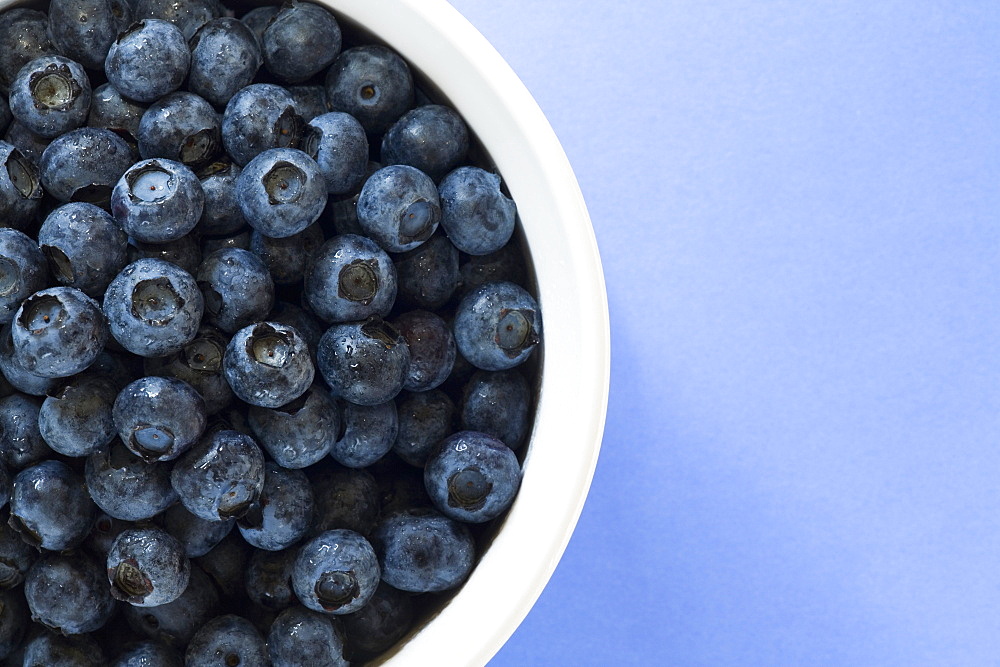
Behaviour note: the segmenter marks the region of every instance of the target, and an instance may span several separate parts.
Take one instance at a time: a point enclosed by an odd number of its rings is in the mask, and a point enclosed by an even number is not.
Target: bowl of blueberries
[[[485,665],[521,622],[551,576],[583,508],[600,447],[608,395],[610,343],[606,292],[593,230],[573,170],[537,104],[490,44],[445,0],[250,3],[225,0],[50,0],[44,3],[0,2],[0,584],[0,662],[12,665]]]

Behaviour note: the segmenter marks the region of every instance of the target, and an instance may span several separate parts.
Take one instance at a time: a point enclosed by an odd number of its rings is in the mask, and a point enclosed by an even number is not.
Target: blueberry
[[[343,195],[356,192],[363,182],[367,174],[369,147],[364,128],[354,117],[347,113],[334,111],[323,113],[312,118],[306,127],[303,149],[314,157],[325,179],[327,190],[330,195]]]
[[[134,354],[149,357],[165,356],[182,350],[197,334],[204,309],[203,298],[192,276],[174,264],[160,259],[140,259],[127,266],[109,285],[103,302],[111,333],[117,342]]]
[[[318,219],[327,203],[326,183],[316,162],[303,151],[292,148],[272,148],[259,153],[242,170],[236,184],[236,197],[246,222],[263,235],[279,238],[289,237],[304,230]]]
[[[373,405],[393,399],[401,390],[405,382],[410,360],[409,350],[403,337],[396,329],[380,318],[374,317],[362,322],[356,322],[334,325],[326,331],[320,341],[317,354],[317,365],[333,396],[362,405]]]
[[[348,112],[359,120],[369,134],[382,134],[412,106],[414,98],[412,75],[405,61],[391,49],[380,45],[365,45],[344,50],[336,59],[328,71],[325,82],[328,103],[331,110]]]
[[[45,396],[55,388],[58,383],[58,379],[45,377],[29,372],[22,367],[15,354],[12,335],[12,324],[6,323],[0,329],[0,370],[8,384],[18,391],[33,396]]]
[[[48,17],[45,12],[23,8],[13,8],[0,13],[0,43],[6,47],[0,50],[0,91],[7,93],[13,80],[20,69],[31,60],[44,55],[56,53],[56,48],[51,42],[48,30]]]
[[[15,118],[33,132],[48,139],[84,125],[89,111],[92,92],[90,81],[83,67],[75,61],[59,55],[45,55],[26,63],[18,72],[11,83],[9,103],[11,112]]]
[[[399,420],[398,434],[392,448],[398,456],[411,465],[423,468],[432,450],[446,437],[453,432],[453,424],[455,407],[448,395],[438,389],[425,392],[403,394],[398,406]]]
[[[146,110],[146,106],[125,98],[108,82],[99,86],[93,90],[90,110],[86,124],[91,127],[108,129],[114,132],[130,143],[134,144],[138,142],[139,125],[142,117]]]
[[[404,313],[393,320],[394,325],[407,341],[411,357],[407,378],[404,385],[405,389],[416,392],[427,391],[441,385],[448,377],[453,367],[456,354],[456,347],[453,335],[447,323],[439,316],[425,310],[415,310]]]
[[[306,123],[328,112],[325,87],[321,85],[294,85],[287,88],[294,100],[296,110]]]
[[[185,654],[185,667],[214,667],[218,665],[238,665],[242,667],[268,667],[267,650],[265,640],[250,621],[242,617],[230,614],[213,618],[200,628],[188,644]]]
[[[438,592],[455,588],[465,580],[474,565],[475,549],[471,533],[465,524],[453,520],[431,509],[422,508],[396,512],[383,519],[371,537],[378,556],[384,582],[398,589],[412,593]]]
[[[373,315],[386,316],[391,309],[397,293],[397,282],[395,268],[389,256],[372,240],[363,236],[346,234],[329,238],[314,256],[312,264],[306,272],[304,284],[305,297],[312,310],[323,320],[334,323],[360,320]]]
[[[48,260],[51,273],[60,284],[75,288],[94,298],[102,297],[109,283],[127,263],[127,236],[107,212],[91,203],[75,202],[59,206],[46,217],[38,233],[38,244]]]
[[[178,239],[192,230],[202,215],[204,198],[200,182],[191,169],[182,163],[162,158],[141,160],[128,169],[117,182],[111,196],[111,210],[117,222],[128,235],[142,242],[161,243]]]
[[[390,252],[402,252],[414,249],[430,238],[441,220],[441,203],[438,196],[438,190],[431,178],[418,169],[405,165],[392,165],[380,169],[369,177],[362,188],[357,205],[358,221],[365,233]]]
[[[207,255],[197,273],[198,284],[204,296],[205,310],[205,322],[213,325],[227,333],[233,333],[252,323],[261,321],[272,308],[274,300],[274,284],[263,262],[251,252],[238,248],[224,248]]]
[[[48,8],[49,32],[53,43],[61,53],[76,60],[89,69],[102,70],[109,49],[116,36],[129,25],[131,18],[131,8],[126,0],[50,0]]]
[[[396,256],[395,263],[399,285],[398,296],[400,304],[411,307],[434,310],[444,306],[451,298],[459,284],[459,252],[451,242],[442,233],[437,233],[417,248]]]
[[[330,65],[340,52],[342,41],[340,28],[334,16],[323,7],[315,4],[291,0],[283,5],[279,11],[267,24],[262,34],[262,49],[266,68],[279,79],[291,83],[298,83],[308,79]]]
[[[315,504],[313,534],[336,529],[345,529],[367,536],[374,528],[379,517],[380,505],[378,489],[375,479],[366,469],[351,469],[325,463],[310,468],[306,471],[312,486]]]
[[[182,594],[172,602],[154,607],[142,607],[130,605],[123,605],[123,614],[128,624],[136,633],[147,638],[162,641],[176,648],[183,649],[197,631],[215,612],[219,604],[219,594],[214,584],[201,568],[193,564],[190,567],[189,584]]]
[[[188,85],[190,91],[201,96],[217,107],[223,107],[236,92],[250,84],[263,62],[258,41],[250,28],[244,23],[232,17],[220,17],[212,20],[201,26],[191,38],[189,43],[192,55]]]
[[[166,357],[145,359],[144,369],[148,375],[157,375],[176,378],[187,383],[199,393],[204,401],[206,415],[210,416],[219,412],[232,402],[233,393],[222,371],[222,360],[229,338],[213,326],[204,325],[199,329],[196,337],[179,352]]]
[[[338,406],[325,390],[317,385],[313,385],[296,400],[275,409],[251,406],[248,412],[248,422],[258,442],[279,465],[291,469],[304,468],[320,461],[328,454],[336,439],[340,426],[340,418]]]
[[[32,162],[24,157],[21,152],[10,143],[0,141],[0,163],[3,167],[0,171],[0,215],[4,221],[6,227],[23,230],[27,228],[38,210],[43,193],[39,171]]]
[[[364,606],[373,594],[379,582],[380,572],[375,552],[369,542],[362,536],[354,531],[343,529],[334,529],[319,534],[301,547],[292,569],[292,586],[300,602],[309,609],[330,614],[340,615],[354,612]]]
[[[71,555],[53,554],[43,554],[31,567],[25,581],[24,594],[33,619],[52,630],[67,635],[76,635],[94,631],[104,626],[115,610],[114,601],[108,591],[101,566],[88,555],[77,552]]]
[[[381,582],[367,605],[358,611],[341,617],[341,626],[343,630],[345,644],[353,660],[374,657],[390,648],[408,632],[414,621],[414,606],[412,596]]]
[[[324,330],[323,325],[310,313],[296,305],[282,301],[277,301],[266,320],[276,322],[290,326],[296,329],[307,343],[311,353],[315,359],[318,342]]]
[[[39,551],[21,539],[21,535],[7,524],[0,524],[0,589],[5,590],[15,589],[19,595],[20,591],[17,587],[22,583],[29,569],[38,556]],[[0,628],[2,628],[5,621],[0,617]],[[0,615],[4,611],[0,609]]]
[[[121,177],[137,158],[136,152],[116,133],[107,129],[86,127],[72,131],[55,138],[45,149],[39,161],[41,182],[46,192],[62,202],[77,201],[93,203],[104,208],[109,207],[112,190]]]
[[[9,124],[2,140],[16,147],[26,159],[35,165],[39,163],[43,152],[50,142],[50,140],[33,133],[15,119]]]
[[[436,181],[465,160],[469,145],[469,134],[467,126],[459,114],[450,107],[432,104],[417,107],[407,112],[389,128],[382,140],[381,159],[385,165],[403,164],[412,166],[424,172]]]
[[[276,285],[285,285],[296,284],[303,280],[306,270],[324,242],[323,232],[318,224],[312,224],[304,230],[286,238],[275,238],[267,236],[256,230],[252,234],[250,248],[266,265]]]
[[[179,653],[164,644],[151,641],[143,641],[128,645],[112,664],[112,667],[183,667],[183,662]]]
[[[232,234],[245,226],[246,222],[237,202],[235,186],[241,170],[239,166],[227,161],[219,161],[209,165],[198,172],[201,182],[205,200],[202,217],[198,224],[197,229],[201,234],[211,236]]]
[[[107,579],[111,584],[111,594],[117,599],[139,607],[153,607],[173,602],[178,599],[187,587],[190,579],[190,563],[181,544],[171,535],[159,528],[148,526],[125,530],[116,538],[107,556]]]
[[[459,250],[472,255],[485,255],[495,252],[507,244],[514,231],[516,211],[515,203],[500,191],[500,179],[498,175],[473,166],[462,166],[449,173],[440,183],[440,192],[442,212],[441,224],[451,240]]]
[[[222,430],[204,438],[177,461],[172,472],[172,483],[184,506],[192,513],[206,520],[219,521],[243,516],[258,497],[264,484],[264,460],[262,452],[252,438],[235,431]]]
[[[342,433],[330,451],[331,457],[340,464],[349,468],[364,468],[379,460],[391,450],[396,439],[399,427],[396,404],[392,400],[370,406],[363,406],[345,402],[343,406],[343,424]]]
[[[116,433],[112,417],[112,408],[117,392],[114,383],[108,378],[89,372],[72,379],[44,399],[38,415],[38,426],[40,434],[51,449],[63,455],[74,457],[88,456],[111,442]]]
[[[191,168],[196,169],[211,162],[221,149],[221,119],[208,101],[191,92],[179,91],[163,96],[151,104],[141,118],[137,136],[140,155],[144,158],[160,157],[183,163]]]
[[[10,504],[10,525],[22,535],[22,539],[37,547],[53,551],[61,551],[74,548],[87,537],[96,513],[96,507],[88,495],[81,476],[64,463],[54,460],[46,460],[20,471],[15,478]]]
[[[120,391],[114,403],[113,418],[119,436],[128,449],[147,462],[174,460],[193,446],[205,431],[207,416],[204,401],[199,393],[189,384],[179,379],[169,377],[147,376],[133,382]]]
[[[28,640],[25,646],[23,661],[23,665],[54,667],[104,667],[106,663],[103,651],[90,635],[63,636],[49,632],[43,632]]]
[[[30,618],[28,609],[22,593],[18,590],[6,590],[0,593],[0,659],[7,658],[20,646],[28,628]],[[39,663],[23,663],[27,664],[41,664]]]
[[[223,361],[223,371],[235,395],[246,403],[260,407],[275,408],[287,404],[300,396],[309,388],[314,378],[315,368],[306,343],[295,329],[278,323],[262,322],[244,328],[237,332],[230,341],[226,349]]]
[[[523,444],[530,426],[529,417],[531,402],[531,391],[527,381],[517,368],[504,371],[477,371],[465,386],[462,397],[461,420],[463,429],[486,433],[500,440],[514,451]]]
[[[188,73],[191,57],[184,34],[174,25],[166,21],[155,19],[146,19],[138,21],[121,33],[111,45],[104,64],[104,70],[109,82],[126,97],[141,103],[148,104],[180,87]],[[142,14],[137,11],[136,18],[141,18]]]
[[[128,450],[117,440],[87,457],[84,474],[85,482],[91,497],[100,509],[113,518],[130,521],[141,521],[153,518],[175,503],[178,498],[170,483],[170,466],[162,463],[152,462],[148,463]]]
[[[288,548],[300,540],[309,529],[313,518],[313,494],[305,474],[299,470],[289,470],[270,462],[265,465],[264,485],[258,498],[250,507],[247,513],[237,521],[239,531],[248,544],[257,548],[270,551],[278,551]]]
[[[472,431],[462,431],[447,438],[432,452],[424,467],[425,486],[434,505],[445,515],[456,520],[473,523],[481,523],[497,517],[509,508],[519,488],[521,477],[520,465],[514,453],[500,441],[486,434]]]
[[[34,241],[24,233],[11,228],[0,228],[0,322],[6,323],[11,321],[21,302],[30,295],[44,288],[48,283],[48,273],[45,258]]]
[[[218,0],[135,0],[135,19],[157,19],[171,22],[179,28],[186,39],[191,38],[201,26],[216,18],[223,16],[225,9]]]
[[[273,667],[296,667],[300,665],[308,665],[318,667],[346,667],[350,664],[343,658],[343,641],[329,616],[306,609],[300,605],[283,610],[272,623],[267,641]]]
[[[176,504],[165,511],[163,515],[163,528],[178,540],[184,548],[184,554],[190,558],[202,557],[210,551],[229,534],[235,524],[235,520],[231,519],[226,521],[208,521],[192,514],[180,504]]]
[[[283,147],[297,147],[303,131],[304,121],[296,112],[293,98],[287,90],[277,85],[260,83],[247,86],[238,91],[227,103],[222,119],[222,138],[226,150],[235,163],[245,165],[260,153],[269,149]]]
[[[108,327],[98,303],[80,291],[69,287],[54,287],[37,292],[26,299],[16,313],[12,325],[12,337],[17,361],[26,371],[46,377],[67,377],[85,370],[101,352],[108,337]]]
[[[185,271],[192,274],[196,271],[202,260],[202,254],[199,241],[194,232],[192,232],[172,241],[161,243],[146,243],[132,239],[129,244],[127,255],[130,263],[143,258],[152,258],[164,260],[176,265]]]
[[[454,328],[456,342],[459,352],[476,367],[485,370],[502,370],[514,367],[524,362],[540,341],[542,327],[541,316],[535,299],[520,286],[505,281],[485,284],[471,291],[462,299],[455,313]]]
[[[272,551],[258,550],[254,552],[249,561],[246,572],[245,583],[246,593],[251,602],[263,608],[274,611],[279,611],[288,607],[296,601],[291,585],[291,573],[297,553],[297,548],[290,548],[280,551]]]

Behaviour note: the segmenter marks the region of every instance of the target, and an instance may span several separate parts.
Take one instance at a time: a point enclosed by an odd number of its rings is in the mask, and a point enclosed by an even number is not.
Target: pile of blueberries
[[[428,99],[397,52],[345,30],[325,7],[297,0],[242,12],[213,0],[51,0],[45,11],[18,6],[0,14],[0,383],[0,658],[10,665],[306,665],[317,667],[369,660],[389,649],[465,580],[521,484],[519,455],[530,430],[534,377],[525,364],[541,341],[541,318],[514,233],[516,211],[497,174],[475,157],[468,127],[454,109]]]

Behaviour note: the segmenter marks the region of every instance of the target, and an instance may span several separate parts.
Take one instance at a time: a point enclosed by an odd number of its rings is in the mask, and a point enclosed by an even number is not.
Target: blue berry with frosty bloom
[[[141,526],[125,530],[116,537],[106,558],[107,578],[111,585],[111,594],[115,599],[140,607],[154,607],[170,603],[178,599],[189,585],[191,565],[180,543],[161,528],[153,526]]]
[[[223,360],[223,372],[235,395],[245,402],[259,407],[276,408],[294,400],[303,394],[311,385],[315,374],[315,369],[307,344],[294,328],[274,322],[261,322],[242,329],[235,334],[227,346]]]
[[[138,21],[121,33],[111,45],[104,64],[104,70],[109,82],[126,97],[140,103],[149,104],[161,97],[180,88],[189,71],[191,56],[184,34],[174,24],[158,19],[144,19]]]
[[[389,255],[372,240],[361,235],[346,234],[331,237],[318,250],[305,274],[304,285],[305,298],[309,306],[318,317],[330,323],[357,321],[374,315],[385,316],[391,309],[396,297],[398,286],[395,268]]]
[[[431,237],[441,220],[441,205],[437,187],[432,179],[423,172],[407,165],[391,165],[378,170],[364,182],[357,204],[358,221],[365,234],[377,241],[385,250],[392,252],[402,252],[413,250]]]
[[[28,372],[45,377],[66,377],[79,373],[91,365],[103,349],[108,337],[108,327],[98,303],[79,290],[68,287],[54,287],[37,292],[26,299],[16,313],[12,325],[12,335],[16,361]]]
[[[38,232],[38,245],[47,258],[53,276],[61,284],[81,290],[90,297],[102,298],[109,283],[127,263],[127,252],[128,238],[109,213],[93,204],[81,202],[72,202],[58,207],[47,216]]]
[[[244,167],[236,182],[236,199],[248,224],[263,235],[276,238],[285,238],[303,231],[318,219],[327,203],[327,190],[325,181],[319,167],[313,159],[303,151],[292,148],[272,148],[259,153]]]
[[[319,534],[301,547],[292,569],[292,583],[293,589],[300,602],[309,609],[329,614],[339,615],[351,613],[363,607],[375,592],[380,579],[379,564],[373,547],[364,537],[354,531],[343,529],[334,529]]]
[[[498,251],[508,243],[515,229],[516,204],[500,190],[500,178],[497,174],[472,166],[464,166],[456,169],[443,178],[439,187],[442,211],[441,224],[450,239],[458,249],[471,255],[485,255]]]
[[[121,228],[131,237],[141,242],[154,243],[163,243],[179,239],[192,230],[201,218],[204,205],[204,196],[199,179],[190,168],[179,162],[162,158],[151,158],[136,163],[125,172],[114,187],[111,197],[111,211]]]
[[[486,284],[469,292],[457,306],[453,325],[456,343],[461,355],[478,368],[485,370],[502,370],[514,367],[524,363],[541,340],[542,322],[537,302],[525,289],[515,284],[501,281]]]
[[[52,138],[85,124],[90,106],[92,91],[90,81],[83,67],[77,62],[63,56],[53,54],[40,57],[25,64],[17,74],[11,84],[9,103],[11,112],[16,119],[34,133],[45,138]]]
[[[170,377],[146,376],[134,381],[121,390],[115,400],[113,410],[114,423],[122,442],[137,456],[148,462],[169,461],[177,458],[186,451],[200,438],[206,427],[207,415],[204,400],[192,386],[181,380]]]

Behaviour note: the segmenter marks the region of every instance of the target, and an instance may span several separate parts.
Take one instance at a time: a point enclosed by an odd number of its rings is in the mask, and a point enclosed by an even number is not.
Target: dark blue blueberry
[[[72,379],[45,398],[38,415],[38,427],[41,435],[51,449],[66,456],[77,457],[88,456],[111,442],[116,433],[112,417],[112,407],[118,391],[111,379],[89,372]]]
[[[477,371],[465,386],[462,397],[461,420],[462,429],[486,433],[500,440],[514,451],[523,445],[530,426],[529,415],[531,404],[531,390],[525,377],[516,369],[495,372]]]
[[[158,515],[177,501],[177,495],[170,484],[170,465],[154,462],[148,463],[128,450],[120,441],[116,440],[87,457],[84,473],[85,482],[91,497],[100,509],[113,518],[129,521],[143,521]]]
[[[295,400],[309,388],[314,379],[315,368],[305,341],[293,328],[274,322],[262,322],[246,327],[234,334],[226,349],[223,361],[223,371],[235,396],[252,405],[269,408],[276,408]]]
[[[223,107],[236,92],[250,84],[263,62],[258,41],[250,28],[244,23],[232,17],[224,17],[211,20],[200,27],[189,41],[192,57],[188,85],[190,91],[201,96],[217,107]]]
[[[401,305],[431,310],[435,310],[446,304],[451,298],[459,284],[459,252],[445,235],[437,233],[417,248],[397,256],[395,262],[399,284],[398,297]]]
[[[140,161],[129,168],[121,177],[114,188],[111,197],[111,211],[121,228],[131,237],[143,242],[162,243],[179,239],[193,229],[201,217],[204,204],[204,196],[199,179],[189,167],[179,162],[163,158],[153,158]]]
[[[380,501],[378,487],[374,478],[367,470],[345,468],[326,462],[305,470],[313,488],[315,507],[312,534],[337,529],[345,529],[367,536],[374,528],[378,520],[380,509]]]
[[[309,665],[313,667],[348,667],[349,663],[343,656],[343,639],[329,616],[298,606],[283,610],[274,621],[270,629],[267,640],[271,660],[274,667],[296,667],[300,665]]]
[[[460,250],[471,255],[486,255],[497,251],[508,243],[515,229],[516,205],[500,189],[500,177],[496,174],[471,165],[457,168],[442,179],[439,190],[442,210],[441,225],[454,245]]]
[[[76,635],[95,631],[103,627],[110,618],[115,609],[114,601],[109,593],[101,565],[81,551],[69,555],[57,554],[43,554],[33,565],[27,575],[24,586],[24,594],[33,620],[56,632],[66,635]]]
[[[288,548],[305,536],[312,523],[314,502],[312,490],[305,474],[299,470],[289,470],[269,461],[265,466],[264,484],[260,495],[244,516],[237,521],[239,531],[248,544],[259,549],[271,551],[278,551]]]
[[[432,452],[424,467],[424,482],[431,500],[442,513],[455,520],[472,523],[481,523],[499,516],[509,508],[520,486],[521,468],[514,453],[501,441],[489,435],[473,431],[462,431],[447,438]]]
[[[371,538],[378,556],[384,582],[400,590],[414,593],[439,592],[455,588],[464,581],[473,568],[475,560],[475,548],[472,536],[466,525],[448,518],[433,509],[419,508],[394,513],[382,520]]]
[[[206,520],[222,521],[243,516],[258,497],[264,484],[264,455],[252,438],[235,431],[222,430],[204,438],[177,461],[172,472],[172,483],[185,507],[192,513]]]
[[[0,13],[0,44],[4,44],[6,48],[0,49],[0,91],[7,93],[18,71],[28,62],[43,55],[56,53],[56,47],[52,44],[48,31],[48,17],[45,12],[24,8],[13,8]]]
[[[101,352],[108,337],[108,327],[98,303],[80,291],[69,287],[54,287],[37,292],[26,299],[16,313],[12,325],[12,338],[17,361],[26,371],[46,377],[67,377],[86,370]]]
[[[171,22],[179,28],[186,39],[191,38],[201,26],[216,18],[224,15],[225,9],[218,0],[136,0],[134,13],[136,20],[143,19],[157,19]]]
[[[112,190],[121,177],[137,158],[137,153],[119,135],[108,129],[87,127],[71,131],[56,138],[44,149],[39,164],[41,182],[46,192],[62,202],[77,201],[92,203],[105,208],[109,206]]]
[[[368,178],[361,190],[356,209],[359,223],[365,233],[390,252],[403,252],[414,249],[429,239],[436,229],[441,219],[441,203],[438,196],[438,189],[431,178],[416,168],[405,165],[393,165],[381,168]]]
[[[409,631],[414,619],[413,597],[381,582],[367,605],[355,613],[343,616],[341,622],[345,645],[353,660],[372,658],[389,649]]]
[[[217,161],[197,172],[201,182],[205,200],[202,217],[198,224],[197,229],[202,235],[209,236],[227,235],[237,231],[247,225],[236,199],[236,183],[241,171],[240,167],[228,161]]]
[[[221,118],[208,101],[191,92],[180,91],[164,95],[148,107],[140,122],[137,137],[140,155],[144,158],[162,157],[182,163],[195,170],[212,161],[222,148],[221,139]]]
[[[397,437],[393,445],[393,451],[403,460],[416,467],[423,467],[433,449],[446,437],[453,432],[455,407],[448,395],[438,389],[425,392],[404,394],[398,401],[399,427]]]
[[[251,406],[248,412],[248,422],[257,441],[278,464],[289,469],[305,468],[321,460],[328,454],[336,439],[340,426],[340,412],[336,403],[322,387],[314,384],[296,400],[275,409]]]
[[[20,590],[6,590],[0,593],[0,659],[7,658],[20,646],[28,628],[30,619],[29,611],[24,598]],[[23,663],[31,665],[47,663]]]
[[[56,378],[49,378],[34,374],[24,369],[20,364],[15,353],[13,342],[11,323],[6,323],[0,330],[0,370],[8,384],[18,391],[33,396],[45,396],[55,388],[60,381]]]
[[[131,8],[126,0],[50,0],[48,8],[49,32],[52,42],[62,54],[74,59],[89,69],[102,70],[111,42],[131,23]]]
[[[39,551],[21,539],[21,535],[7,524],[0,524],[0,590],[14,589],[22,583],[29,569],[38,556]],[[0,627],[5,622],[0,618]],[[20,588],[15,591],[20,594]],[[4,613],[0,608],[0,614]]]
[[[128,645],[124,651],[116,658],[110,667],[183,667],[183,660],[179,653],[165,644],[151,641],[143,641]]]
[[[252,84],[239,90],[227,103],[222,119],[222,138],[226,150],[235,163],[244,166],[260,153],[271,148],[296,147],[301,138],[304,122],[295,110],[294,99],[286,89],[272,84]]]
[[[14,119],[8,126],[3,138],[4,141],[12,145],[20,151],[22,155],[35,165],[39,164],[43,152],[50,142],[50,140],[39,136],[30,131],[22,124]]]
[[[306,270],[324,242],[323,232],[319,225],[314,223],[301,232],[285,238],[276,238],[267,236],[256,230],[252,234],[250,250],[260,257],[267,267],[276,285],[286,285],[298,283],[303,280]]]
[[[238,665],[242,667],[269,667],[265,640],[251,622],[243,617],[230,614],[213,618],[202,626],[194,635],[188,645],[185,654],[185,667],[216,667],[222,665]]]
[[[265,236],[280,238],[291,236],[304,230],[318,219],[327,203],[326,183],[316,162],[303,151],[292,148],[273,148],[259,153],[245,166],[238,178],[236,186],[236,199],[248,224]]]
[[[153,607],[170,603],[178,599],[188,586],[191,567],[182,545],[172,536],[158,527],[146,526],[125,530],[117,536],[107,556],[107,579],[111,584],[111,595],[117,599],[139,607]]]
[[[89,79],[83,67],[77,62],[58,55],[45,55],[28,62],[18,72],[11,83],[9,100],[10,110],[14,117],[34,133],[44,137],[52,138],[85,124],[90,107],[92,91]]]
[[[280,6],[276,5],[266,5],[251,9],[240,19],[251,31],[260,43],[262,41],[264,31],[271,20],[280,10]]]
[[[460,284],[460,294],[463,295],[485,283],[503,281],[510,282],[523,286],[527,284],[527,271],[524,258],[517,244],[509,243],[499,250],[486,255],[469,257],[459,266]]]
[[[181,351],[196,336],[204,309],[203,298],[192,276],[175,264],[159,259],[140,259],[127,266],[109,285],[103,303],[110,330],[116,341],[133,354],[146,357],[160,357]]]
[[[295,547],[276,552],[256,550],[251,557],[247,566],[245,581],[246,593],[251,602],[268,610],[281,611],[297,601],[291,587],[291,572],[298,551]]]
[[[414,96],[412,76],[408,66],[398,54],[386,47],[379,45],[364,45],[344,50],[335,60],[327,73],[325,82],[328,104],[331,110],[347,112],[359,120],[369,134],[382,134],[413,105]]]
[[[145,360],[144,366],[146,374],[177,378],[187,383],[199,393],[204,401],[206,415],[210,416],[219,412],[232,402],[233,394],[222,370],[222,360],[229,339],[219,329],[206,325],[199,329],[197,336],[179,352],[166,357],[150,358]]]
[[[163,243],[145,243],[131,238],[127,251],[129,263],[145,258],[153,258],[171,262],[187,272],[193,274],[201,264],[202,256],[200,244],[195,232],[191,232],[175,240]]]
[[[394,325],[406,339],[410,352],[411,360],[404,388],[416,392],[428,391],[441,385],[448,377],[453,367],[456,354],[456,347],[453,335],[447,323],[439,316],[425,310],[415,310],[404,313],[393,320]]]
[[[141,636],[160,641],[182,650],[195,633],[216,611],[219,604],[219,593],[209,576],[200,567],[191,564],[189,584],[182,594],[174,602],[152,607],[141,607],[130,605],[123,605],[123,614],[129,626]]]
[[[328,112],[325,88],[321,85],[297,85],[286,88],[292,96],[295,102],[295,108],[305,122],[309,122],[319,116]]]
[[[395,268],[389,256],[372,240],[363,236],[346,234],[329,238],[316,254],[305,275],[304,290],[308,305],[319,318],[331,323],[357,321],[373,315],[386,316],[391,309],[396,297],[397,283]]]
[[[109,81],[123,96],[141,103],[148,104],[167,94],[180,88],[188,73],[191,57],[184,34],[174,25],[166,21],[155,19],[144,19],[138,21],[121,33],[111,45],[103,68]],[[141,14],[136,11],[136,19],[141,18]]]
[[[432,104],[418,107],[410,110],[391,126],[383,137],[381,148],[381,160],[385,165],[400,164],[410,165],[424,172],[436,181],[465,160],[469,145],[469,134],[467,126],[459,114],[450,107]]]
[[[205,430],[207,417],[204,401],[200,394],[187,382],[171,377],[146,376],[133,382],[120,391],[114,403],[113,418],[119,437],[132,452],[147,462],[174,460],[195,444]]]
[[[342,433],[330,451],[331,457],[340,464],[349,468],[364,468],[379,460],[392,449],[399,429],[396,403],[391,400],[383,403],[370,406],[355,405],[346,401],[343,405],[343,424]]]
[[[204,321],[230,334],[252,323],[262,321],[274,304],[274,284],[264,263],[250,251],[238,248],[224,248],[207,255],[197,273],[198,284],[204,296],[205,310]]]
[[[88,494],[81,476],[64,463],[53,460],[46,460],[20,471],[15,478],[10,504],[10,525],[21,534],[23,540],[37,547],[53,551],[61,551],[71,549],[82,543],[90,531],[97,509]]]
[[[3,167],[0,171],[0,214],[6,227],[22,230],[27,228],[32,221],[39,207],[43,193],[39,171],[31,161],[23,156],[20,151],[8,142],[0,142],[0,163]]]
[[[244,590],[244,579],[247,566],[252,550],[235,529],[217,545],[205,555],[195,561],[206,573],[225,599],[233,600],[240,599]]]
[[[184,548],[185,555],[191,558],[203,556],[213,549],[217,545],[229,534],[235,524],[235,519],[223,521],[207,521],[190,513],[183,505],[177,504],[164,511],[162,524],[164,529],[178,540]]]
[[[324,326],[310,313],[296,305],[282,301],[277,301],[266,320],[276,322],[290,326],[296,329],[307,343],[311,353],[315,359],[318,342],[324,330]]]
[[[261,40],[265,66],[277,78],[290,83],[297,83],[307,80],[330,65],[340,52],[342,41],[341,31],[335,17],[321,5],[291,0],[283,5],[279,11],[266,25]]]
[[[317,365],[333,396],[361,405],[375,405],[392,399],[401,391],[406,379],[410,358],[409,350],[404,338],[395,328],[380,318],[374,317],[362,322],[336,324],[326,331],[320,341],[317,354]]]
[[[344,529],[334,529],[319,534],[301,547],[292,570],[292,586],[300,602],[311,610],[338,615],[352,613],[363,607],[374,593],[380,578],[380,571],[375,552],[370,543],[361,535],[353,531]]]
[[[5,466],[13,470],[20,470],[43,459],[51,454],[41,434],[39,427],[39,414],[42,403],[40,399],[15,393],[0,399],[0,457]]]
[[[312,118],[307,125],[303,149],[314,157],[325,179],[327,190],[330,195],[344,195],[356,192],[367,176],[369,148],[365,130],[354,117],[346,112],[325,112]]]
[[[6,323],[11,321],[21,302],[30,295],[44,288],[48,283],[47,263],[37,244],[23,232],[8,228],[0,228],[0,322]]]
[[[53,667],[105,667],[106,663],[104,652],[90,635],[64,636],[48,632],[43,632],[28,640],[25,646],[23,661],[23,665]]]
[[[541,340],[542,322],[537,303],[533,297],[520,286],[505,281],[485,284],[471,291],[462,299],[455,313],[454,330],[457,347],[462,356],[478,368],[485,370],[502,370],[514,367],[524,362]]]
[[[60,284],[75,288],[94,298],[102,298],[108,285],[127,263],[127,251],[128,237],[106,211],[92,204],[81,202],[73,202],[58,207],[47,216],[38,232],[38,244],[48,260],[52,275]]]
[[[87,125],[91,127],[108,129],[113,131],[127,141],[134,144],[138,142],[139,124],[146,109],[145,106],[124,97],[109,82],[99,86],[93,90],[90,112],[88,116]]]

